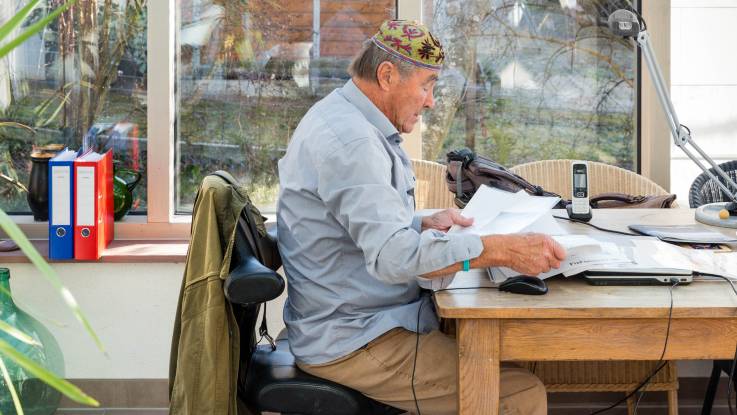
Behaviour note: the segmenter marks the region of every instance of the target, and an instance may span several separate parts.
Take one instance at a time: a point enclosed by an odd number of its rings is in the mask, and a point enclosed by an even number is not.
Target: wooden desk
[[[670,299],[668,286],[610,287],[591,286],[581,280],[556,278],[548,281],[549,293],[543,296],[528,296],[506,293],[491,289],[445,291],[434,295],[439,316],[458,319],[457,335],[459,359],[459,414],[499,414],[499,361],[588,360],[657,360],[662,352],[667,328]],[[674,288],[672,321],[665,359],[733,359],[737,340],[737,298],[725,281],[709,280]],[[593,223],[600,226],[624,231],[629,223],[668,224],[693,224],[693,209],[658,209],[624,210],[595,210]],[[593,229],[584,225],[566,224],[566,228],[576,233],[591,233]],[[737,273],[737,253],[719,253],[732,265]],[[734,235],[734,230],[714,228],[727,234]]]

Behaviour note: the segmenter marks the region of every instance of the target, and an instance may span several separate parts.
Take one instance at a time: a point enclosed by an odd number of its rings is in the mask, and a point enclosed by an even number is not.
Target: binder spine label
[[[94,181],[95,183],[95,167],[85,167],[81,166],[76,169],[77,179],[76,202],[75,206],[76,214],[76,226],[91,226],[95,225],[95,204],[96,200]]]
[[[52,166],[52,196],[53,204],[51,212],[51,225],[62,225],[67,226],[71,225],[71,205],[70,201],[71,193],[71,170],[70,166]]]

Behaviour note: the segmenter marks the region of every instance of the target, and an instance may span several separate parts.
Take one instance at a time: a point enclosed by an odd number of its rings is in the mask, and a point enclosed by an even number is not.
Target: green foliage
[[[8,36],[28,15],[36,6],[40,0],[31,0],[25,7],[0,27],[0,42],[4,43],[0,48],[0,59],[33,35],[37,33],[60,14],[69,8],[72,4],[76,3],[76,0],[70,0],[50,13],[46,16],[30,26],[18,36],[6,42],[4,41]]]
[[[318,98],[308,94],[295,94],[285,97],[269,97],[243,93],[243,95],[228,99],[221,97],[202,97],[198,99],[181,101],[179,121],[179,168],[177,181],[178,209],[183,212],[190,212],[199,183],[204,176],[218,169],[229,171],[249,186],[249,195],[257,206],[267,211],[272,209],[278,191],[277,162],[286,149],[290,137],[302,117]],[[288,85],[294,90],[292,81],[270,81],[270,85]],[[220,81],[233,84],[239,81]]]
[[[99,406],[98,402],[67,381],[60,378],[37,364],[5,342],[0,339],[0,369],[11,394],[18,414],[22,415],[23,411],[16,392],[9,378],[5,362],[5,358],[22,367],[32,374],[71,399],[84,404],[94,406]],[[102,344],[79,307],[71,293],[61,282],[58,276],[55,272],[43,258],[13,221],[0,208],[0,227],[22,250],[41,273],[58,291],[64,301],[97,344],[103,350]],[[69,8],[77,0],[70,0],[43,18],[29,25],[19,36],[6,42],[4,41],[16,27],[21,24],[36,6],[40,0],[32,0],[14,16],[0,27],[0,59],[24,41],[39,31],[47,24],[65,10]],[[5,324],[0,326],[0,330],[14,337],[23,339],[23,333],[17,333]]]
[[[586,111],[576,111],[569,109],[558,109],[540,108],[520,100],[513,100],[506,98],[490,99],[484,103],[487,117],[476,129],[476,152],[493,159],[503,165],[510,166],[542,159],[579,159],[599,161],[629,169],[634,169],[635,140],[631,113],[598,113],[594,110]],[[465,146],[465,108],[461,106],[455,117],[443,146],[442,157],[449,151]]]

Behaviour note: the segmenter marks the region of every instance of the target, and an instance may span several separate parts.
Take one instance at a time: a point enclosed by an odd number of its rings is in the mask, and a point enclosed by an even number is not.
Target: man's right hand
[[[549,271],[553,268],[560,268],[560,263],[566,256],[565,249],[548,235],[532,233],[524,234],[494,235],[483,237],[484,251],[478,259],[484,262],[489,261],[491,266],[503,266],[511,268],[521,274],[533,276]]]

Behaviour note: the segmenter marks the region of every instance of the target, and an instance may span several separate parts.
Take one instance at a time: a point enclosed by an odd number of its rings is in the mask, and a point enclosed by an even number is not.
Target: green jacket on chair
[[[203,179],[195,202],[192,219],[191,236],[177,310],[171,350],[169,379],[170,411],[171,415],[237,415],[237,381],[239,362],[240,335],[231,305],[224,296],[223,283],[228,274],[238,218],[245,207],[252,208],[245,187],[232,185],[216,175],[209,175]],[[259,231],[266,232],[263,223],[258,223]]]

